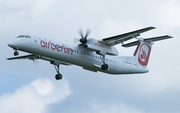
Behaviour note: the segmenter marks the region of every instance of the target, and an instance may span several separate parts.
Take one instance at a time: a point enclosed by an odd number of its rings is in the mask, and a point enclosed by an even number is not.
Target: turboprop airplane
[[[15,56],[19,55],[19,51],[23,51],[31,54],[22,56],[17,57],[7,58],[7,60],[22,59],[26,59],[33,60],[40,59],[48,61],[53,64],[57,73],[55,76],[56,80],[62,80],[62,74],[60,74],[59,69],[60,65],[75,65],[80,66],[84,69],[95,72],[99,72],[98,71],[110,74],[129,74],[146,73],[150,71],[147,68],[148,62],[150,55],[151,49],[154,42],[157,41],[172,38],[174,38],[168,35],[150,38],[136,38],[142,33],[156,28],[154,27],[147,27],[142,29],[141,29],[127,33],[98,40],[90,38],[87,38],[90,32],[89,29],[86,33],[84,37],[81,29],[79,33],[81,37],[80,40],[80,44],[72,46],[46,39],[30,35],[20,35],[8,43],[8,46],[15,50],[14,54]],[[114,46],[114,45],[122,43],[122,47],[126,47],[137,46],[133,56],[118,56],[118,52]],[[138,40],[133,42],[124,44],[127,41],[134,38]]]

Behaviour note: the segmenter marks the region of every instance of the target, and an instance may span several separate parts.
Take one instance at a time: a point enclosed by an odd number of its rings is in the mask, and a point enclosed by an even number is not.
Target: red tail
[[[137,48],[134,55],[134,60],[133,58],[134,63],[141,66],[145,68],[147,67],[150,55],[152,44],[146,43],[148,42],[141,41],[137,47]]]

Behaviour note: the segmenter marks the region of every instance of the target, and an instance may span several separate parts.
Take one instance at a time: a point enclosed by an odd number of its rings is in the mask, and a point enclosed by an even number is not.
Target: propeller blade
[[[86,34],[84,38],[86,39],[90,32],[91,32],[90,29],[87,29],[87,30]]]
[[[38,60],[35,59],[33,62],[33,64],[37,64],[36,65],[38,64]]]
[[[84,38],[83,33],[82,29],[81,29],[78,31],[81,37],[81,38],[78,40],[82,43],[78,45],[81,45],[85,48],[87,48],[86,42],[87,44],[87,38],[90,32],[90,30],[88,28],[85,36]],[[75,42],[75,41],[74,40],[74,42]]]
[[[80,28],[79,33],[82,39],[83,37],[84,39],[83,35],[82,28],[81,30]]]

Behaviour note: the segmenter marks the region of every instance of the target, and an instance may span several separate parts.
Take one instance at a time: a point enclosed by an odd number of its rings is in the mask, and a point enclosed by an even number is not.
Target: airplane
[[[39,59],[47,61],[54,65],[55,69],[57,73],[55,76],[55,80],[61,80],[63,76],[59,71],[60,65],[75,65],[80,66],[84,69],[94,72],[98,72],[99,71],[105,73],[118,75],[119,74],[137,74],[150,72],[147,68],[148,63],[152,46],[154,42],[166,39],[173,38],[172,36],[167,35],[150,38],[138,38],[140,34],[146,32],[150,30],[155,29],[155,27],[146,27],[146,28],[110,37],[101,39],[99,40],[91,38],[87,38],[90,32],[88,29],[84,37],[82,30],[78,31],[81,37],[79,40],[81,44],[73,45],[68,45],[50,40],[31,35],[25,35],[25,34],[17,36],[17,37],[9,42],[8,46],[14,49],[14,56],[17,57],[7,58],[7,60],[24,59],[35,60]],[[131,56],[118,56],[119,52],[117,50],[114,46],[121,43],[123,47],[128,47],[137,46],[133,55]],[[28,55],[18,57],[19,53],[18,51],[23,51],[31,54]],[[133,42],[123,43],[134,38],[138,40]]]

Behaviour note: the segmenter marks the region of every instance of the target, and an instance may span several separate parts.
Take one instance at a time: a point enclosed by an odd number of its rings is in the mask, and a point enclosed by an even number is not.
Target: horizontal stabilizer
[[[164,36],[154,37],[152,38],[142,39],[146,42],[153,42],[162,40],[172,38],[174,37],[166,35]],[[139,41],[136,41],[129,43],[121,45],[124,47],[129,47],[134,46],[139,44]]]

